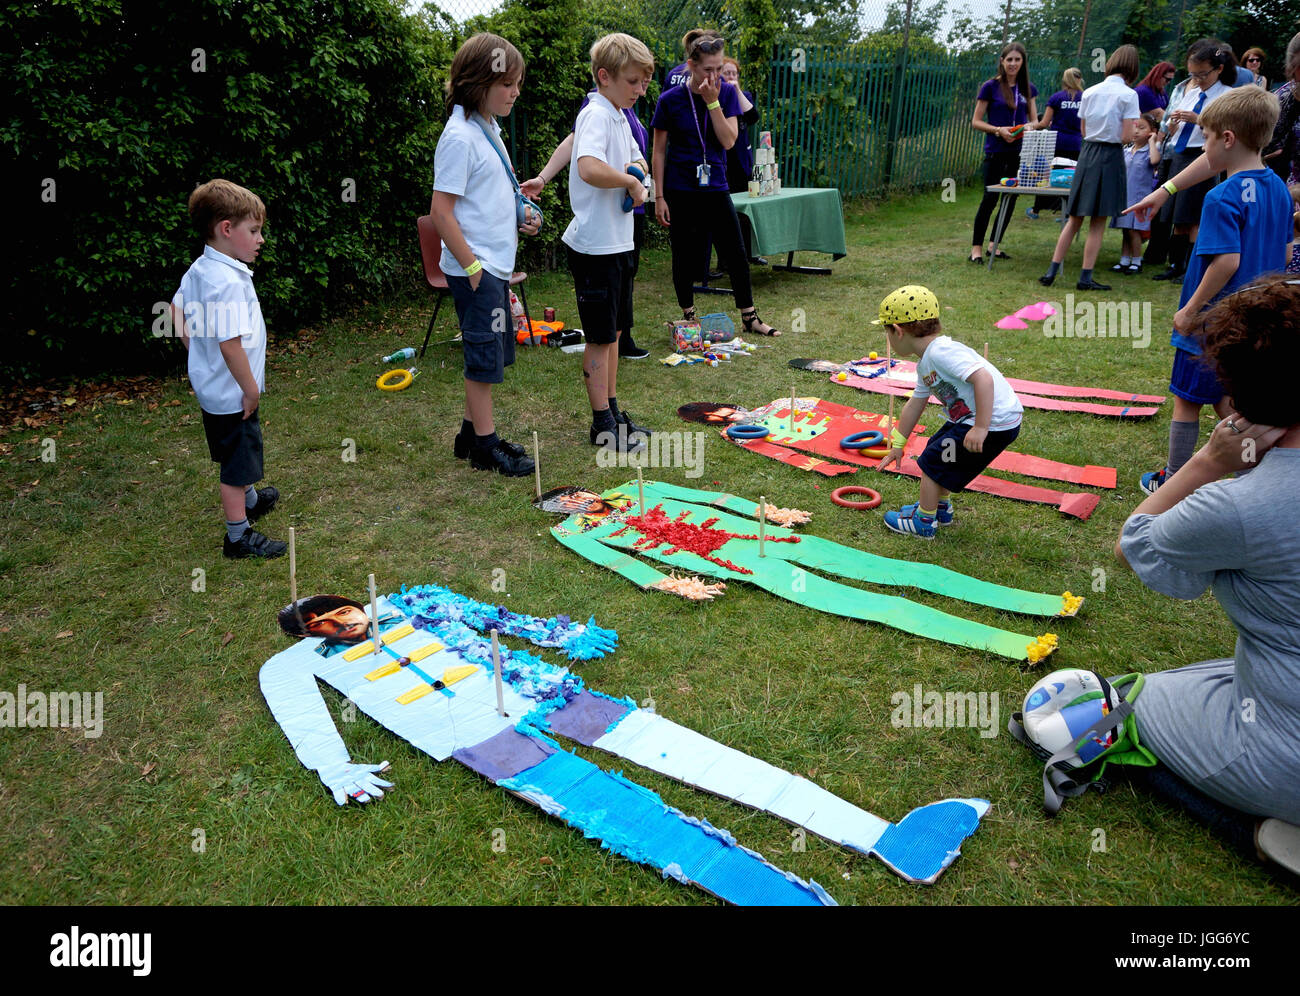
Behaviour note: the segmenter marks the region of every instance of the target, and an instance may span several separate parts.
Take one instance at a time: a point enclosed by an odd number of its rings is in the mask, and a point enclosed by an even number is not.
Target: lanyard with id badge
[[[695,124],[701,147],[702,162],[697,166],[697,185],[702,188],[710,187],[711,165],[707,160],[707,150],[694,103],[694,93],[690,88],[689,78],[681,85],[688,90],[688,97],[692,113],[692,119]]]

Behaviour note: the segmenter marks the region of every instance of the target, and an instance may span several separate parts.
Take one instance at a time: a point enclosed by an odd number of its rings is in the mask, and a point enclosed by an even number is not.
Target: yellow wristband
[[[893,447],[903,449],[906,445],[907,439],[895,428],[891,430],[891,446]]]
[[[1162,185],[1162,187],[1168,194],[1173,195],[1177,193],[1177,188],[1171,179]]]
[[[706,105],[706,109],[711,111],[720,107],[720,101],[716,100]]]
[[[466,276],[471,276],[482,269],[482,263],[476,258],[469,266],[465,267]]]

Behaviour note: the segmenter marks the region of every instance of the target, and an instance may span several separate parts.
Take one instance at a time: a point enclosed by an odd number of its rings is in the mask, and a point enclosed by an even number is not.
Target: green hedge
[[[258,266],[256,285],[270,328],[293,329],[334,305],[416,278],[419,264],[412,219],[428,207],[434,145],[443,119],[436,67],[450,63],[449,38],[387,0],[297,0],[275,3],[198,0],[184,4],[122,0],[72,0],[63,4],[9,5],[0,11],[0,75],[13,81],[14,93],[0,119],[0,143],[17,164],[20,222],[3,319],[18,333],[4,365],[29,371],[49,356],[83,365],[122,364],[165,345],[152,337],[153,303],[169,299],[202,244],[189,227],[185,202],[195,184],[221,175],[256,191],[268,205],[267,243]]]
[[[534,175],[570,128],[589,81],[588,49],[598,36],[618,29],[650,41],[660,29],[648,0],[509,0],[500,12],[456,26],[432,4],[413,14],[398,0],[67,0],[0,8],[0,75],[12,82],[13,95],[0,115],[0,146],[15,163],[19,221],[10,240],[15,263],[4,274],[10,285],[0,315],[10,333],[0,369],[31,375],[56,364],[87,369],[137,366],[150,356],[180,358],[173,343],[154,336],[155,306],[171,297],[202,244],[189,227],[185,201],[195,185],[220,175],[257,192],[268,205],[267,241],[257,265],[256,287],[271,333],[281,335],[360,299],[423,284],[413,218],[429,210],[434,149],[444,121],[442,89],[454,50],[474,30],[495,30],[518,46],[528,63],[525,86],[508,126],[521,176]],[[521,241],[520,266],[555,266],[570,214],[566,186],[560,182],[544,192],[545,234]],[[748,57],[755,59],[773,33],[770,25],[746,33]],[[767,0],[746,0],[736,8],[753,16],[772,11]],[[647,121],[658,95],[656,85],[641,108]]]

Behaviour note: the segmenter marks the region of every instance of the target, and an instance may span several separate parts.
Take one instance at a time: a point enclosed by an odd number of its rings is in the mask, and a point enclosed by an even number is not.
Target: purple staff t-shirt
[[[651,129],[666,131],[668,138],[664,171],[664,191],[709,189],[725,192],[729,190],[727,175],[727,153],[714,133],[710,114],[702,98],[688,89],[688,85],[680,85],[662,92],[651,122]],[[738,118],[741,112],[736,87],[723,81],[719,98],[724,118]],[[711,169],[707,188],[699,186],[697,168],[706,160]],[[705,143],[702,151],[700,142],[701,136]]]
[[[1140,84],[1135,88],[1139,101],[1139,113],[1146,113],[1158,109],[1162,110],[1168,107],[1168,97],[1166,93],[1156,91],[1151,87],[1145,84]]]
[[[995,127],[1012,126],[1028,122],[1028,98],[1037,96],[1038,91],[1031,82],[1028,96],[1017,87],[1012,88],[1013,107],[1004,100],[999,81],[995,78],[987,81],[981,86],[977,96],[977,101],[987,101],[987,122]],[[1001,146],[1009,144],[1014,145],[1022,140],[1019,136],[1011,143],[1005,143],[1001,137],[991,133],[986,135],[984,146],[985,156],[991,155]]]
[[[1048,100],[1048,106],[1054,109],[1050,128],[1057,133],[1055,148],[1056,155],[1068,158],[1077,159],[1081,149],[1082,138],[1078,115],[1082,95],[1081,91],[1071,92],[1062,90],[1052,94]]]

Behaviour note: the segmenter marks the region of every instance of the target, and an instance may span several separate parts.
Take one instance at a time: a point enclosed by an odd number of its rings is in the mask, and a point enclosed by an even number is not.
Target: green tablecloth
[[[832,254],[835,260],[846,255],[846,244],[839,190],[834,188],[783,188],[778,194],[753,198],[746,193],[732,194],[737,213],[746,216],[753,231],[753,252],[758,255],[774,255],[796,251],[814,251]]]

